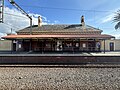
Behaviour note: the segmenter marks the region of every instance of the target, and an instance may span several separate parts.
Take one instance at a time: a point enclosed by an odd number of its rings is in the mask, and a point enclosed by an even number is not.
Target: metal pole
[[[32,18],[30,18],[30,35],[32,35]],[[32,50],[32,38],[30,38],[30,39],[29,52],[33,51]]]
[[[32,17],[30,20],[30,35],[32,35]],[[30,53],[32,50],[32,37],[30,40],[30,49],[29,47],[30,51],[29,49]]]
[[[30,18],[30,35],[32,35],[32,18]]]
[[[29,52],[33,51],[32,50],[32,39],[30,39],[30,41]]]
[[[4,7],[4,0],[3,0],[3,4],[2,11],[2,22],[3,24],[3,19]]]
[[[81,43],[80,42],[81,40],[79,38],[79,53],[81,49],[80,45]]]
[[[21,11],[21,13],[27,16],[30,20],[30,35],[32,35],[32,19],[29,15],[29,14],[26,13],[14,0],[7,0],[20,11]],[[30,48],[29,46],[31,52],[32,50],[32,38],[30,38]]]
[[[0,0],[0,23],[3,23],[3,18],[4,6],[4,0]]]
[[[11,55],[13,52],[13,41],[12,39],[11,46]]]
[[[104,40],[104,54],[105,52],[105,38]]]
[[[74,53],[74,47],[75,49],[74,42],[74,38],[72,41],[72,47],[73,45],[72,49],[73,55]]]
[[[12,34],[12,27],[11,29],[11,36]]]

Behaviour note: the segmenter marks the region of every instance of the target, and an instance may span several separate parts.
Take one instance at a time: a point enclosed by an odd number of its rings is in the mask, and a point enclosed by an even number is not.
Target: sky
[[[43,24],[80,24],[80,19],[83,14],[85,18],[85,24],[92,26],[99,29],[103,30],[103,34],[109,34],[115,36],[116,38],[120,38],[120,30],[115,30],[114,27],[116,23],[115,23],[112,21],[116,11],[120,9],[120,5],[119,0],[14,0],[18,5],[32,17],[33,21],[33,25],[37,25],[37,20],[38,16],[42,16]],[[4,23],[0,23],[0,37],[6,35],[6,33],[10,33],[11,31],[14,33],[19,30],[28,26],[29,26],[29,19],[18,10],[10,4],[8,0],[4,0],[5,4],[4,11]]]

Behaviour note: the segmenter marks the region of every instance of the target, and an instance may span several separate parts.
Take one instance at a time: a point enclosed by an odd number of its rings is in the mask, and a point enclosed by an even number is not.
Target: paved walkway
[[[89,53],[93,56],[120,56],[120,51],[118,52],[107,52],[103,53],[105,52],[97,53]]]
[[[0,56],[120,56],[120,51],[118,52],[104,52],[106,53],[102,52],[96,52],[92,53],[94,52],[90,53],[85,52],[81,53],[82,52],[78,53],[68,53],[70,52],[66,53],[68,52],[62,53],[34,53],[22,52],[18,53],[12,52],[0,52]]]
[[[64,54],[0,54],[0,56],[59,56],[57,57],[62,56],[74,56],[72,57],[77,56],[92,56],[90,54],[86,53],[81,53],[77,54],[79,53],[75,54],[70,54],[64,53],[66,54],[62,53]]]

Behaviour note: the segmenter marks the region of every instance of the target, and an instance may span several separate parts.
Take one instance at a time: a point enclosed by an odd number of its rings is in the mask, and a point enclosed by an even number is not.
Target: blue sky
[[[120,9],[120,5],[119,0],[14,0],[17,4],[23,8],[26,12],[33,16],[33,18],[38,18],[35,16],[41,15],[43,18],[43,22],[47,24],[79,24],[80,22],[80,18],[83,14],[85,17],[85,23],[92,26],[103,30],[103,34],[104,33],[115,35],[120,35],[120,30],[116,31],[115,31],[114,27],[115,23],[112,22],[113,17],[115,12],[119,9]],[[13,10],[19,14],[17,14],[18,16],[19,17],[20,12],[14,9],[14,7],[7,1],[9,0],[5,0],[5,8],[6,6],[8,10],[6,10],[7,13],[11,13],[8,11],[10,10],[12,12],[11,10]],[[10,20],[6,20],[6,24],[8,21]],[[20,24],[18,27],[19,27],[22,25]],[[15,14],[17,13],[13,13],[11,14]],[[19,18],[21,20],[23,18]],[[10,15],[8,16],[11,17]],[[18,29],[13,29],[16,30]],[[14,22],[13,20],[12,22]],[[23,22],[22,24],[24,24]],[[36,24],[35,22],[34,24]],[[16,26],[17,28],[17,24]],[[6,31],[7,33],[7,30]]]

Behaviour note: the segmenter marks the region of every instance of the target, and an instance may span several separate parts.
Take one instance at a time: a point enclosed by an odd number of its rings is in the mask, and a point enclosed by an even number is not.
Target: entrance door
[[[109,46],[110,44],[110,51],[114,51],[114,43],[112,42],[110,42]]]

